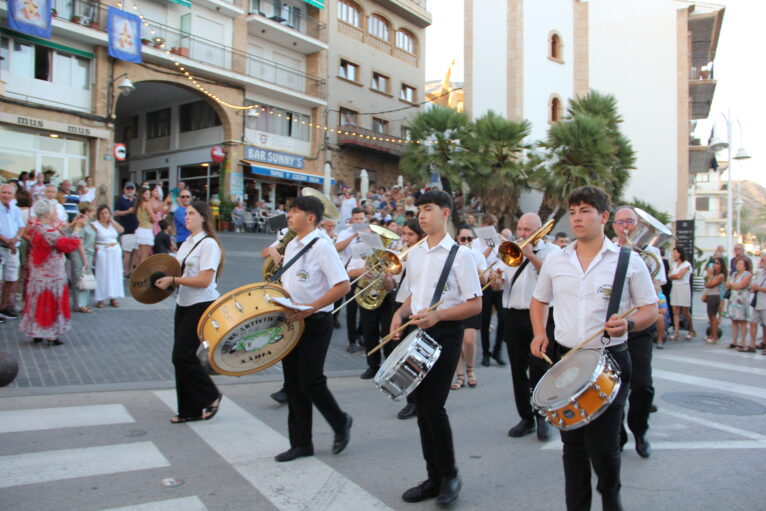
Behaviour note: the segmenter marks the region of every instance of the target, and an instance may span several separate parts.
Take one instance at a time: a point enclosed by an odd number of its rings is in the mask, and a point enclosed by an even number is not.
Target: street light
[[[732,216],[733,208],[732,180],[733,160],[743,160],[751,158],[743,146],[737,151],[736,156],[732,156],[733,136],[733,130],[732,125],[734,120],[731,115],[731,110],[729,109],[728,114],[721,113],[726,122],[727,134],[727,140],[724,141],[717,137],[713,136],[709,143],[709,150],[714,153],[727,149],[728,156],[727,159],[728,170],[727,191],[727,213],[726,224],[727,246],[727,254],[730,259],[733,253],[733,220]],[[737,120],[740,130],[740,142],[743,138],[743,133],[741,121]]]
[[[107,106],[108,118],[110,122],[114,120],[117,117],[113,111],[115,105],[114,90],[115,84],[119,78],[123,78],[117,86],[117,88],[121,96],[127,96],[137,88],[127,76],[127,72],[110,79],[108,86]]]

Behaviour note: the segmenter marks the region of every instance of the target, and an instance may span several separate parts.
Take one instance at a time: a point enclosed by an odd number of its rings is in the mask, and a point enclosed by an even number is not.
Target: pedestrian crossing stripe
[[[196,496],[158,501],[141,504],[103,510],[101,511],[207,511],[208,509],[200,499]]]
[[[99,405],[79,406],[0,411],[0,433],[8,433],[92,426],[132,423],[136,422],[122,404]]]

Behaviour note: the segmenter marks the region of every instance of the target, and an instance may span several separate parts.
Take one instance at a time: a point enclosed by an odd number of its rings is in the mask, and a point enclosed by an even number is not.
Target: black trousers
[[[597,489],[602,495],[602,510],[607,511],[622,511],[619,494],[621,486],[620,474],[621,462],[619,447],[619,435],[625,404],[631,382],[631,363],[629,351],[623,347],[623,351],[609,350],[613,358],[620,368],[622,385],[616,398],[603,414],[592,422],[578,429],[560,432],[563,445],[563,461],[565,476],[565,487],[566,503],[568,511],[586,511],[591,509],[592,492],[591,485],[591,466],[597,475]],[[558,361],[567,350],[559,345],[554,350],[554,362]]]
[[[453,439],[448,416],[445,407],[446,401],[450,391],[450,384],[459,360],[464,329],[462,320],[441,322],[426,330],[426,333],[442,346],[441,354],[432,368],[414,392],[417,405],[417,419],[420,432],[422,452],[426,463],[428,478],[438,486],[443,477],[453,477],[457,475]]]
[[[528,309],[502,309],[502,313],[505,317],[504,326],[505,324],[504,338],[507,347],[515,401],[518,414],[523,419],[531,419],[535,417],[535,413],[531,403],[531,393],[548,368],[548,364],[544,360],[531,356],[530,345],[534,336],[530,317]],[[547,332],[549,339],[553,339],[554,328],[553,323],[553,315],[551,310],[548,316]]]
[[[484,290],[482,297],[481,328],[481,337],[482,355],[485,356],[497,355],[501,352],[504,333],[504,322],[505,318],[503,313],[502,298],[502,290],[494,291],[491,286]],[[497,314],[497,327],[494,346],[490,351],[490,328],[493,306]]]
[[[657,328],[653,326],[648,329],[638,332],[629,336],[628,347],[631,359],[632,371],[628,401],[627,421],[629,429],[637,436],[644,436],[649,428],[648,421],[654,394],[651,365],[654,336]],[[627,441],[627,436],[623,425],[621,433],[621,440]]]
[[[179,417],[198,417],[202,415],[203,409],[215,401],[220,395],[219,391],[206,371],[202,366],[196,354],[200,344],[197,334],[197,325],[200,318],[212,302],[202,302],[189,306],[176,306],[174,321],[174,342],[172,354],[172,360],[175,370],[178,413]]]
[[[333,331],[333,318],[328,312],[320,312],[306,318],[304,332],[296,346],[282,361],[285,382],[284,387],[288,401],[288,428],[291,447],[312,447],[312,404],[316,407],[335,432],[341,431],[346,422],[346,415],[340,408],[327,385],[327,380],[323,372],[324,364]]]
[[[354,299],[345,306],[346,317],[347,335],[349,344],[354,344],[357,342],[360,332],[357,323],[357,317],[358,305]],[[350,292],[346,296],[344,300],[349,300],[355,295],[355,288],[353,285]]]
[[[380,339],[389,333],[392,316],[393,298],[389,293],[384,300],[381,306],[373,310],[369,310],[359,307],[361,332],[363,336],[365,351],[368,352],[379,344]],[[393,350],[396,347],[389,342],[382,349],[377,351],[371,355],[367,355],[367,363],[369,367],[378,368],[381,364],[383,357],[382,352],[387,357]]]
[[[397,348],[401,341],[391,341],[383,348],[385,356],[387,357]],[[416,329],[415,327],[411,325],[402,331],[401,340],[405,339],[412,331]],[[407,395],[406,400],[408,404],[416,404],[415,392],[413,391]],[[393,303],[391,316],[393,319],[393,314],[401,307],[402,303],[394,301]],[[385,332],[386,336],[390,330],[390,324],[389,329]]]

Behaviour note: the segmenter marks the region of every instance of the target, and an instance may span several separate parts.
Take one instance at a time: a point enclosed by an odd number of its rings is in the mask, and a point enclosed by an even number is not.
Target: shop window
[[[147,139],[152,139],[167,136],[170,134],[170,115],[171,111],[169,107],[164,109],[146,113],[146,135]]]
[[[415,54],[415,36],[408,31],[403,29],[399,29],[396,34],[396,47],[411,54]]]
[[[205,162],[200,164],[188,165],[179,167],[179,179],[185,182],[193,197],[205,201],[209,201],[211,196],[219,193],[219,168],[218,164]]]
[[[400,99],[407,102],[414,103],[416,100],[416,89],[406,84],[402,84],[400,92]]]
[[[345,108],[340,108],[340,114],[339,112],[341,126],[357,126],[357,121],[358,113],[353,110]]]
[[[211,105],[205,100],[198,101],[181,105],[179,109],[179,127],[181,132],[185,132],[213,127],[221,125],[220,118]]]
[[[381,16],[374,14],[369,17],[368,24],[368,32],[372,35],[386,41],[390,40],[389,39],[389,23]]]
[[[372,122],[372,128],[376,133],[383,134],[387,134],[388,130],[388,121],[378,118],[373,117]]]
[[[389,89],[389,81],[390,81],[388,77],[379,73],[374,72],[372,76],[371,88],[374,90],[387,93]]]
[[[339,75],[340,77],[351,81],[359,81],[359,66],[348,61],[344,59],[340,60]]]
[[[361,28],[361,9],[355,4],[347,0],[339,0],[338,5],[338,19],[348,24]]]
[[[3,170],[9,177],[24,171],[37,170],[50,171],[54,172],[56,182],[66,179],[77,181],[88,175],[88,142],[84,139],[72,138],[56,134],[44,133],[28,130],[4,127],[0,126],[0,153],[3,163]]]

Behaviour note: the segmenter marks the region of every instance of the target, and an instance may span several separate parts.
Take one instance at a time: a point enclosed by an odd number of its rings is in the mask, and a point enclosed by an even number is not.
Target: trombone
[[[519,244],[511,241],[503,242],[498,249],[498,257],[508,266],[515,267],[520,266],[523,261],[524,257],[522,250],[527,244],[532,243],[533,246],[553,229],[555,223],[554,219],[550,219],[539,229]]]
[[[427,237],[423,237],[421,240],[397,254],[396,252],[389,250],[376,250],[374,254],[370,256],[371,260],[370,264],[370,268],[352,282],[352,284],[371,272],[378,274],[372,281],[354,295],[332,311],[332,315],[336,313],[349,303],[354,300],[368,289],[385,278],[386,274],[398,275],[403,269],[403,264],[409,252],[426,241]]]

